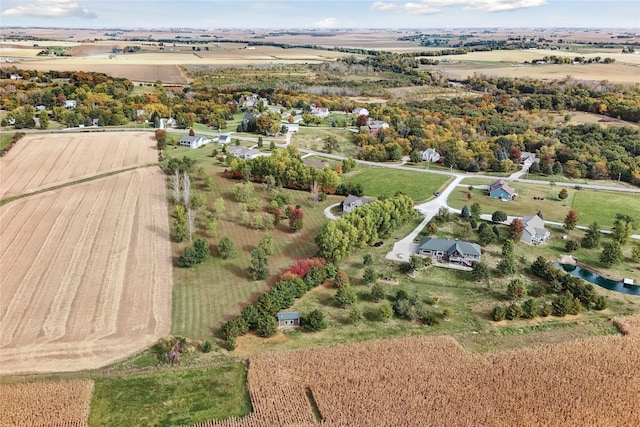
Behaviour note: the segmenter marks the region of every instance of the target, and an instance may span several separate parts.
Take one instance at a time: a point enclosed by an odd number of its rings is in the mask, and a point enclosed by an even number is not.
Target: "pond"
[[[640,296],[640,286],[624,285],[622,281],[616,281],[605,278],[587,269],[572,265],[566,264],[554,263],[555,266],[562,269],[572,275],[599,286],[607,289],[631,295],[636,295]]]

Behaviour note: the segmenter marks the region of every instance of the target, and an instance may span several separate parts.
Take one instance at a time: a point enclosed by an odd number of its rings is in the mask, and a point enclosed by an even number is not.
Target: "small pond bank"
[[[599,286],[610,290],[630,295],[640,296],[640,286],[624,285],[622,281],[616,281],[603,277],[598,274],[577,265],[554,263],[555,266],[572,275]]]

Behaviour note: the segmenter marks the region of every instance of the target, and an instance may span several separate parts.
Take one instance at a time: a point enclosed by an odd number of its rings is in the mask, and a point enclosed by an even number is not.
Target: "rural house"
[[[545,242],[550,236],[550,232],[544,228],[544,220],[537,215],[532,216],[526,216],[522,218],[522,222],[524,226],[524,229],[522,234],[521,241],[530,244],[537,245]]]
[[[183,136],[180,140],[179,142],[180,146],[187,147],[194,149],[206,144],[210,141],[209,140],[203,137],[189,136]]]
[[[377,120],[372,120],[370,119],[367,126],[369,135],[374,136],[375,136],[379,133],[380,129],[384,129],[389,128],[390,124],[385,121]]]
[[[488,195],[493,198],[498,198],[504,200],[514,200],[517,196],[516,192],[510,187],[504,179],[498,179],[490,184],[487,191]]]
[[[291,327],[295,327],[300,326],[300,314],[297,312],[277,312],[278,327],[280,328]]]
[[[319,169],[323,169],[330,165],[327,163],[322,161],[304,160],[303,159],[303,163],[308,167],[313,167]]]
[[[434,238],[422,238],[419,243],[417,253],[420,255],[432,258],[434,260],[463,265],[469,267],[475,262],[480,261],[481,249],[479,245],[472,243],[454,240],[450,240]]]
[[[324,118],[329,116],[330,113],[328,108],[320,107],[321,108],[316,107],[311,109],[311,114],[320,118]]]
[[[263,155],[259,150],[255,149],[250,149],[245,147],[237,146],[233,146],[227,149],[228,154],[238,158],[246,160],[247,159],[252,159]]]
[[[342,206],[343,213],[348,213],[359,207],[363,205],[368,204],[373,202],[373,200],[367,198],[354,196],[355,195],[348,195],[348,197],[343,201]]]
[[[352,113],[353,114],[357,116],[363,115],[365,116],[369,116],[369,112],[366,108],[358,107],[353,110]]]
[[[231,142],[231,135],[229,134],[221,134],[220,136],[219,134],[218,142],[222,144],[227,144]]]

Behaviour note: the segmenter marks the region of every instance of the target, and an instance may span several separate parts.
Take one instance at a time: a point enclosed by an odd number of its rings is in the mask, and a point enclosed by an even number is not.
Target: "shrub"
[[[304,329],[311,332],[321,330],[326,328],[326,324],[323,312],[317,309],[316,309],[301,317],[301,322]]]
[[[336,294],[336,299],[339,305],[345,308],[350,305],[354,304],[357,300],[357,296],[355,292],[351,286],[343,286],[339,288]]]
[[[602,310],[606,309],[608,304],[607,299],[603,296],[599,296],[595,298],[594,305],[594,309],[597,310]]]
[[[206,342],[205,340],[201,347],[201,351],[204,353],[208,353],[211,351],[212,347],[211,343],[207,340]]]
[[[236,339],[235,337],[231,337],[227,340],[227,344],[226,346],[228,351],[233,351],[235,350],[237,346]]]
[[[570,252],[576,251],[576,250],[580,249],[580,244],[578,241],[574,240],[568,240],[565,245],[565,249]]]
[[[570,313],[573,309],[573,297],[570,293],[558,296],[552,303],[553,312],[556,316],[563,317]]]
[[[223,339],[228,340],[235,337],[243,335],[248,331],[248,325],[246,321],[240,317],[237,317],[227,322],[222,326],[220,334]]]
[[[536,317],[537,315],[537,309],[535,304],[535,300],[531,298],[525,301],[522,306],[523,312],[523,316],[527,319],[532,319]]]
[[[506,311],[504,307],[498,305],[493,308],[491,316],[494,321],[501,321],[505,319],[506,315]]]
[[[364,272],[363,276],[363,280],[365,284],[371,284],[375,282],[378,277],[378,275],[372,267],[367,267]]]
[[[341,271],[339,271],[335,276],[334,281],[334,285],[336,288],[340,288],[344,286],[348,286],[349,284],[349,279],[347,274]]]
[[[408,320],[412,320],[415,318],[416,314],[415,306],[411,304],[411,302],[407,299],[399,299],[394,302],[393,307],[393,311],[397,318],[402,318]]]
[[[246,307],[242,310],[240,315],[243,320],[247,323],[249,329],[255,330],[257,326],[257,322],[260,316],[259,310],[255,306],[251,305]]]
[[[523,308],[516,304],[512,304],[506,309],[505,313],[505,317],[509,320],[514,320],[519,318],[523,316],[524,314]]]
[[[385,286],[379,283],[376,283],[372,286],[371,291],[371,295],[372,299],[376,302],[378,302],[385,298]]]
[[[278,329],[278,323],[275,317],[267,314],[264,314],[258,319],[256,331],[259,336],[265,338],[271,337],[271,336],[275,335]]]
[[[504,211],[498,210],[492,214],[492,222],[496,223],[500,223],[506,221],[508,217],[507,218],[507,214]]]
[[[323,283],[327,279],[327,275],[326,268],[319,266],[311,268],[310,272],[303,278],[304,282],[307,286],[307,289],[311,289]]]
[[[433,313],[429,312],[425,307],[419,307],[416,311],[416,317],[425,325],[431,326],[435,326],[439,324],[439,320],[437,316]]]

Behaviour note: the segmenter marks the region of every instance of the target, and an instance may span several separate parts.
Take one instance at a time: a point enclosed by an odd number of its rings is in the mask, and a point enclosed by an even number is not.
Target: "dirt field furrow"
[[[0,266],[11,265],[11,269],[3,269],[0,285],[0,375],[31,372],[73,371],[99,367],[125,358],[152,344],[170,331],[172,269],[166,194],[166,178],[159,168],[139,168],[133,170],[17,200],[0,207]],[[149,135],[136,134],[138,140],[128,139],[118,145],[106,144],[104,151],[98,150],[97,162],[88,159],[94,152],[83,153],[81,148],[93,142],[83,137],[58,144],[58,150],[68,151],[65,167],[75,171],[59,175],[54,179],[67,179],[77,173],[86,173],[75,167],[78,162],[92,162],[94,167],[120,165],[150,154],[149,162],[156,161],[156,153]],[[38,167],[49,168],[46,162],[28,165],[33,174]],[[126,153],[106,163],[101,157],[115,156],[115,152]],[[95,137],[114,141],[107,135],[98,133]],[[6,194],[5,181],[0,181],[0,190]],[[15,171],[24,165],[10,165]],[[63,158],[52,153],[49,158]],[[141,152],[136,143],[144,146]]]
[[[7,344],[6,340],[18,345],[22,343],[35,342],[39,337],[43,319],[48,309],[48,300],[55,291],[58,285],[55,266],[64,262],[65,249],[52,252],[47,249],[52,247],[59,247],[61,242],[65,242],[67,230],[72,228],[71,223],[65,216],[65,206],[75,206],[78,198],[84,197],[80,193],[67,197],[63,206],[58,200],[45,212],[35,211],[30,218],[23,218],[26,223],[38,223],[36,229],[26,235],[22,235],[15,252],[20,253],[22,260],[13,265],[12,269],[2,282],[2,290],[5,284],[13,283],[15,276],[21,277],[20,281],[15,282],[11,289],[17,286],[18,290],[12,300],[8,302],[5,318],[1,322],[3,331],[0,341],[3,345]],[[25,203],[38,203],[29,198]],[[32,311],[25,310],[25,307],[33,307]],[[54,292],[44,292],[49,288]],[[0,232],[4,234],[5,228]],[[14,207],[12,203],[8,207]]]
[[[83,146],[81,138],[75,138],[75,142],[71,144],[72,137],[67,136],[67,138],[59,140],[52,140],[47,137],[46,144],[55,144],[57,148],[54,153],[58,151],[62,153],[56,160],[54,165],[51,166],[50,172],[42,182],[36,185],[40,187],[45,187],[50,186],[50,183],[62,182],[66,182],[70,176],[78,176],[73,173],[74,169],[73,165],[82,164],[85,160],[82,151]],[[46,166],[48,162],[44,160]]]
[[[126,271],[129,255],[124,249],[132,244],[131,239],[136,202],[139,195],[140,183],[131,176],[128,182],[121,182],[117,193],[127,195],[118,207],[124,212],[129,212],[129,215],[119,216],[116,228],[112,230],[113,240],[111,246],[110,261],[105,277],[105,282],[109,284],[105,289],[103,301],[99,304],[98,317],[96,321],[96,328],[110,334],[117,332],[117,320],[122,314],[119,310],[128,311],[128,302],[123,296],[126,277]]]
[[[78,276],[78,269],[89,269],[96,271],[95,267],[88,264],[93,244],[97,239],[102,215],[100,211],[108,194],[105,187],[105,180],[97,192],[91,193],[82,204],[82,208],[74,211],[73,223],[82,224],[79,235],[74,240],[74,246],[72,252],[60,281],[60,287],[51,303],[51,307],[43,326],[49,336],[60,338],[66,335],[67,320],[70,316],[73,302],[67,295],[77,295],[81,280],[75,280]],[[94,279],[99,278],[99,274]]]
[[[152,132],[105,132],[103,133],[63,134],[62,133],[32,134],[26,136],[4,157],[0,158],[0,199],[27,193],[104,173],[157,162],[157,152]]]
[[[112,155],[106,155],[109,148],[110,149],[114,149],[117,147],[112,147],[106,144],[100,144],[93,148],[90,152],[86,154],[83,162],[78,162],[72,176],[83,177],[93,175],[94,171],[107,170],[111,170],[111,167],[105,168],[104,169],[99,167],[102,161],[106,157],[112,158]],[[85,145],[90,144],[91,135],[84,135],[77,145],[78,149]]]

